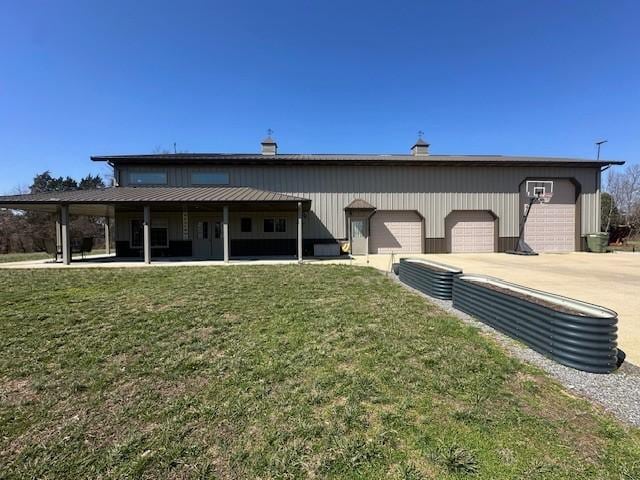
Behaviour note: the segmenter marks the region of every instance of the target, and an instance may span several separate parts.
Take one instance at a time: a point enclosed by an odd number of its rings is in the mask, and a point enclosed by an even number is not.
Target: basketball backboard
[[[526,193],[529,199],[535,198],[541,203],[549,203],[553,195],[553,181],[549,180],[527,180],[526,185]]]

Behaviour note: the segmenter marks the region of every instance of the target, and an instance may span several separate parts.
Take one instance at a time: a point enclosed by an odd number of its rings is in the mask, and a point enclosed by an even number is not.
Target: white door
[[[365,218],[353,217],[351,220],[351,253],[354,255],[361,255],[366,254],[366,244],[367,240],[366,225],[367,219]]]
[[[570,252],[575,250],[576,234],[576,225],[575,186],[568,180],[554,180],[553,191],[553,196],[550,203],[533,203],[525,225],[524,240],[535,252]],[[528,205],[528,201],[522,205],[522,214],[524,214]]]
[[[495,251],[495,242],[496,238],[495,229],[495,219],[489,212],[485,211],[454,211],[447,218],[447,228],[450,253],[487,253]]]
[[[369,251],[376,254],[395,253],[421,253],[423,241],[422,238],[422,219],[415,211],[377,211],[370,219],[371,224],[370,235],[370,246]]]

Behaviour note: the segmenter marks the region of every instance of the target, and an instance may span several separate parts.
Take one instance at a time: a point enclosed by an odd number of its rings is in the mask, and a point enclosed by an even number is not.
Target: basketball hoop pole
[[[519,234],[517,242],[514,250],[509,250],[504,253],[510,254],[521,255],[527,255],[534,256],[538,254],[531,249],[523,240],[525,225],[534,202],[539,201],[539,196],[531,196],[526,212],[523,217],[521,225],[519,230]]]

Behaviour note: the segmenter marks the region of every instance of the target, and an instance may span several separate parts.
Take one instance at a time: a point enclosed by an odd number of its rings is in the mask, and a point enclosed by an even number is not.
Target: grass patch
[[[405,478],[639,478],[640,432],[624,427],[583,400],[573,397],[538,371],[511,359],[492,341],[371,269],[342,266],[237,266],[127,269],[0,271],[0,478]]]
[[[0,263],[5,263],[27,261],[44,260],[49,259],[53,260],[53,256],[45,252],[31,252],[29,253],[20,253],[0,254]],[[102,249],[95,249],[88,253],[84,256],[91,255],[104,254],[106,250]],[[82,255],[78,253],[73,253],[72,258],[78,259],[82,258]]]
[[[45,252],[33,252],[29,253],[20,253],[0,254],[0,263],[4,263],[26,261],[41,260],[45,259],[52,258],[52,255],[50,255]]]

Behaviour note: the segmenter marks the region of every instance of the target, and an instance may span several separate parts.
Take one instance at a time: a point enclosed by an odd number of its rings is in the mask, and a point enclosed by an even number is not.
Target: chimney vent
[[[429,154],[428,150],[430,145],[423,139],[424,132],[419,131],[417,140],[411,149],[413,156],[425,156]]]
[[[277,144],[272,137],[273,131],[270,129],[268,129],[267,134],[268,134],[266,138],[262,140],[261,145],[261,151],[262,155],[272,155],[270,156],[276,155],[277,151]]]

